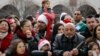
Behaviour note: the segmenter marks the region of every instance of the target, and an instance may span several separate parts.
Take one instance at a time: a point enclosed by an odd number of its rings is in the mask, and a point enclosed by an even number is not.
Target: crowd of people
[[[83,18],[81,11],[77,9],[73,14],[75,15],[73,17],[68,14],[64,12],[62,12],[59,19],[61,20],[56,22],[55,23],[56,15],[50,7],[49,9],[50,1],[48,0],[43,0],[42,3],[42,7],[38,11],[36,15],[36,17],[30,16],[28,16],[24,19],[20,21],[20,18],[15,15],[2,16],[0,19],[0,56],[100,56],[100,25],[100,21],[99,17],[96,17],[94,13],[94,15],[87,15],[87,17],[85,18]]]

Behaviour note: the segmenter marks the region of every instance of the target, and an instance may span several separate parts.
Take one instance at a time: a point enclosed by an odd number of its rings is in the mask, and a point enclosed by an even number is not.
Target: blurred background
[[[73,13],[77,8],[81,10],[83,17],[85,17],[89,15],[90,14],[100,14],[100,0],[50,0],[50,6],[54,11],[56,15],[56,18],[59,18],[59,16],[61,13],[62,12],[66,12],[72,16],[73,16]],[[35,15],[36,13],[39,8],[40,6],[41,8],[41,1],[43,0],[0,0],[0,13],[1,11],[0,15],[5,14],[2,12],[6,12],[9,16],[9,14],[14,14],[21,18],[22,19],[28,15],[31,15],[35,17]]]

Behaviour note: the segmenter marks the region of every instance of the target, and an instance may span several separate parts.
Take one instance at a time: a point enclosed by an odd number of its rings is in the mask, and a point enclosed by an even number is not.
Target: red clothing
[[[8,33],[6,37],[4,39],[0,40],[0,51],[3,52],[8,48],[12,40],[13,35],[10,33]]]
[[[53,21],[54,21],[56,16],[54,12],[52,12],[54,11],[50,9],[52,8],[46,8],[48,9],[41,8],[41,10],[37,11],[36,16],[36,20],[39,16],[39,15],[43,14],[42,13],[47,15],[52,18],[50,19]]]
[[[22,30],[18,30],[16,33],[18,38],[21,39],[26,43],[27,43],[27,39],[28,39],[25,33],[24,34]],[[34,35],[34,31],[31,31],[33,38],[35,34]]]

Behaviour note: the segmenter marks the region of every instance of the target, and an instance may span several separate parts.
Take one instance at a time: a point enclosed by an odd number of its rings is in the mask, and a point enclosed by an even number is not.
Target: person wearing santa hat
[[[74,23],[74,21],[72,17],[66,13],[64,12],[62,12],[60,16],[60,23],[64,24],[69,23],[69,22]]]
[[[51,50],[51,46],[49,41],[45,39],[40,39],[38,43],[38,50],[44,52],[48,53],[44,55],[48,56],[52,56],[52,52],[49,50]]]
[[[43,51],[50,51],[51,50],[51,46],[49,41],[45,39],[40,39],[38,43],[38,50]]]
[[[50,31],[51,23],[51,19],[48,15],[44,14],[42,14],[38,17],[37,21],[39,28],[39,35],[40,39],[43,39],[44,38],[50,41],[50,37],[51,33]]]

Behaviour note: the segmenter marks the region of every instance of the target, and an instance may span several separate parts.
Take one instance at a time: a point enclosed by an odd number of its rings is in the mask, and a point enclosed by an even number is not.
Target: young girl
[[[6,56],[29,56],[28,51],[24,42],[20,39],[17,39],[13,41],[12,42],[9,48],[5,53],[6,53]]]
[[[94,42],[90,42],[88,46],[89,47],[88,56],[100,56],[100,48],[98,44]]]

